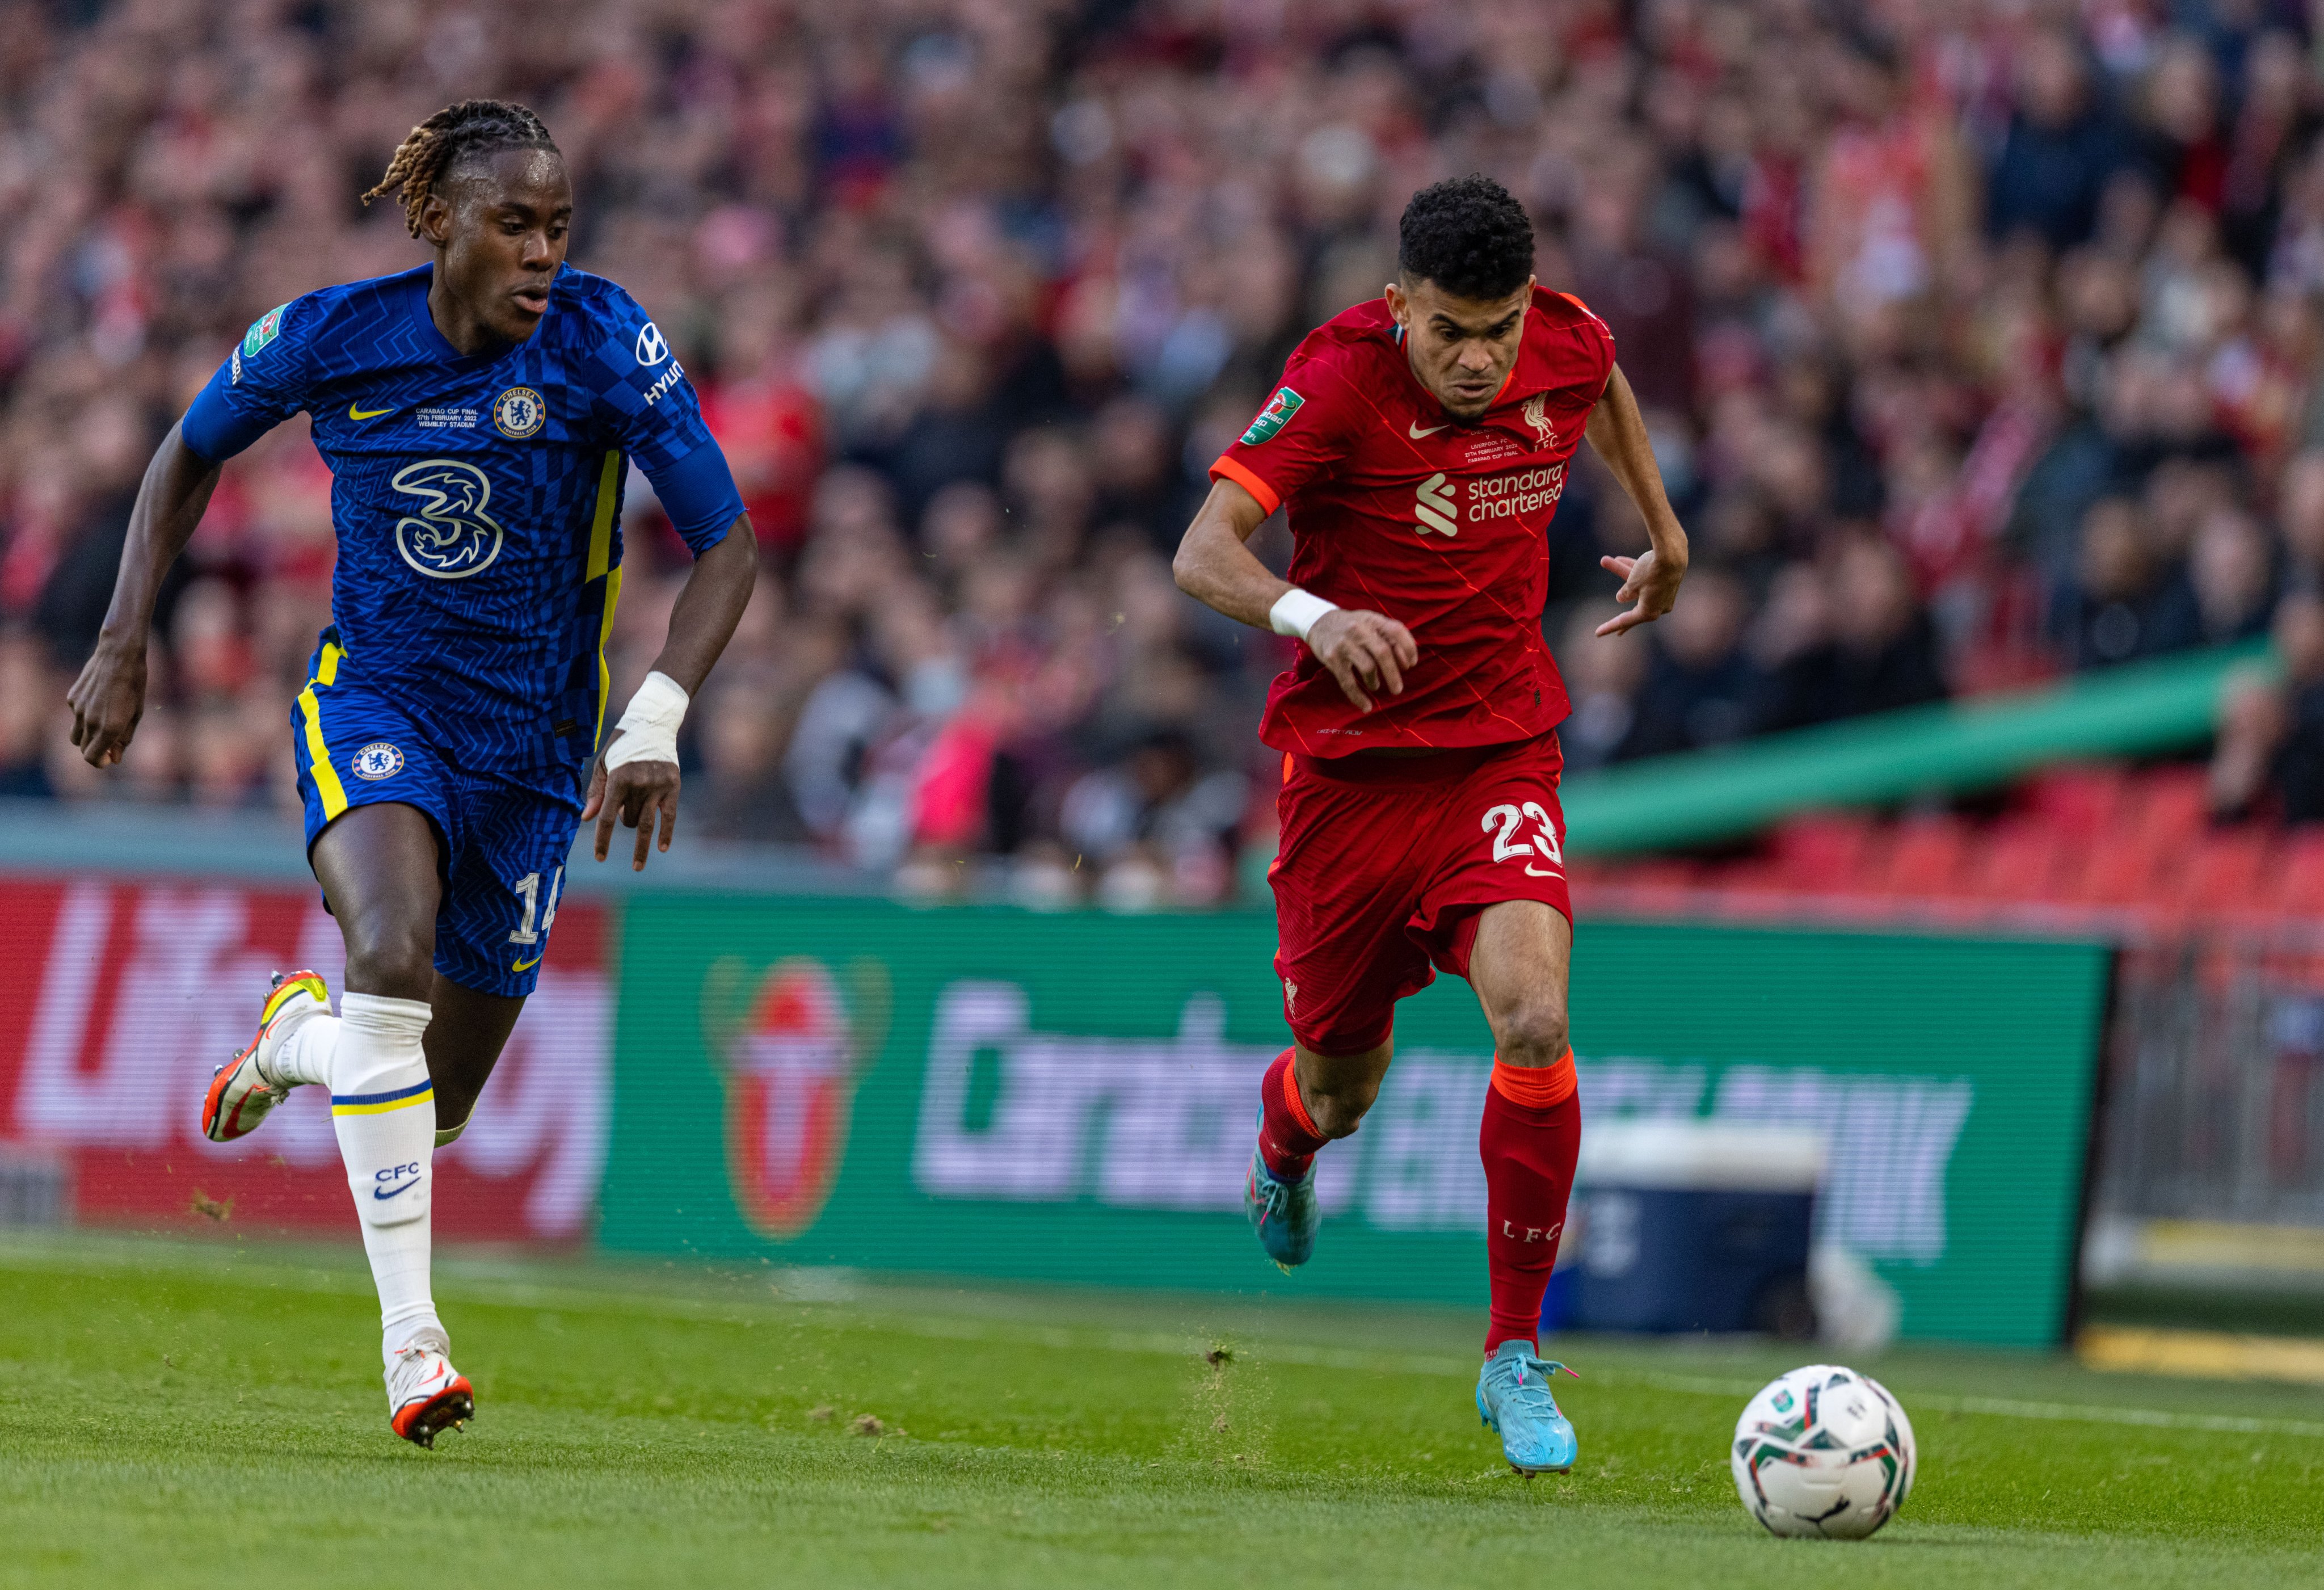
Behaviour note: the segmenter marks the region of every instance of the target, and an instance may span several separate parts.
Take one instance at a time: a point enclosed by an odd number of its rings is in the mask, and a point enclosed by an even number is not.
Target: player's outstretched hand
[[[617,817],[623,827],[637,830],[632,871],[644,870],[650,847],[667,853],[673,837],[680,787],[680,770],[676,763],[643,760],[627,763],[608,772],[602,753],[595,767],[582,822],[596,821],[595,855],[600,863],[607,859]],[[654,843],[657,813],[659,819],[659,843]]]
[[[1370,712],[1376,704],[1369,691],[1399,696],[1404,689],[1402,670],[1417,663],[1417,647],[1408,629],[1401,623],[1374,611],[1342,608],[1323,615],[1311,628],[1305,642],[1336,679],[1347,698],[1362,712]]]
[[[115,647],[101,642],[67,694],[75,718],[70,740],[91,766],[100,768],[119,763],[142,717],[147,678],[147,662],[144,646]]]
[[[1600,636],[1612,635],[1656,619],[1671,610],[1686,569],[1683,561],[1665,564],[1651,549],[1639,558],[1607,556],[1600,559],[1601,567],[1619,576],[1623,581],[1616,600],[1633,605],[1599,626],[1594,633]]]

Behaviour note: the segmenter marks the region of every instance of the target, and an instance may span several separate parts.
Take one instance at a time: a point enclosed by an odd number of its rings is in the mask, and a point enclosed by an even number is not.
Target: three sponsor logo
[[[450,580],[468,578],[490,566],[501,550],[504,532],[485,511],[491,498],[490,482],[480,467],[462,460],[438,458],[410,465],[398,472],[389,483],[394,490],[422,500],[414,513],[398,520],[395,529],[397,550],[409,566],[428,578]]]

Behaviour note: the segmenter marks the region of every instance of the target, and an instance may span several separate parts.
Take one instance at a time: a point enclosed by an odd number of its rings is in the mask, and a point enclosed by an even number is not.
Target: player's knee
[[[346,986],[352,992],[425,1002],[430,997],[433,985],[433,932],[427,927],[367,917],[343,923],[346,950]]]
[[[1508,1066],[1522,1068],[1541,1068],[1552,1065],[1566,1053],[1569,1044],[1567,1016],[1561,1002],[1534,1000],[1505,1014],[1497,1026],[1497,1058]]]
[[[1378,1095],[1380,1084],[1377,1077],[1352,1078],[1328,1087],[1309,1087],[1303,1084],[1303,1102],[1319,1135],[1328,1140],[1337,1140],[1353,1134]]]

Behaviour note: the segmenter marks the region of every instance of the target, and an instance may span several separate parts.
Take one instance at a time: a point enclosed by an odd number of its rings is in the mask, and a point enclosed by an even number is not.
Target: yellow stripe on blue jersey
[[[618,448],[607,451],[602,469],[585,578],[586,582],[604,581],[597,654],[598,694],[597,718],[593,744],[602,747],[603,719],[610,689],[610,670],[605,655],[622,586],[622,570],[612,563],[612,538],[616,503],[626,458]]]
[[[335,681],[343,652],[335,642],[324,643],[316,676],[296,699],[303,718],[311,773],[320,797],[327,823],[346,812],[348,803],[343,785],[332,763],[331,753],[319,720],[318,688],[329,688]]]

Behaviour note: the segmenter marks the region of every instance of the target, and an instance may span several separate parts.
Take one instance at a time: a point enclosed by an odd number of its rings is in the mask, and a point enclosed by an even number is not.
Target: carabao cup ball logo
[[[413,513],[398,520],[395,532],[398,552],[410,568],[432,579],[461,579],[490,567],[502,547],[503,530],[484,511],[491,499],[490,482],[480,468],[458,459],[435,458],[405,467],[391,479],[393,490],[422,500]]]
[[[736,1206],[751,1226],[763,1235],[787,1241],[812,1226],[827,1202],[844,1153],[860,1068],[884,1039],[889,991],[885,967],[862,960],[848,967],[849,994],[821,960],[795,956],[768,968],[752,989],[740,963],[727,959],[712,967],[704,987],[704,1029],[724,1058],[727,1087],[725,1132],[729,1171]]]

